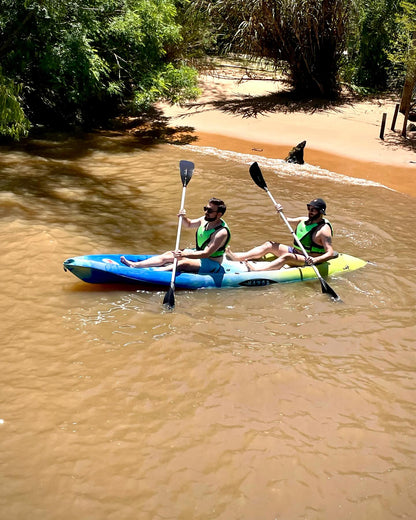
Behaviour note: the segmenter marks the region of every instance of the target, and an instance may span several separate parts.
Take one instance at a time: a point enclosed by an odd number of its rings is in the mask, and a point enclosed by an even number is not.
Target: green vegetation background
[[[177,103],[198,97],[198,71],[204,68],[210,56],[238,53],[253,59],[267,59],[271,66],[285,76],[293,92],[302,99],[317,96],[330,99],[337,97],[345,85],[362,94],[378,91],[400,91],[406,76],[416,80],[415,40],[416,36],[416,0],[249,0],[47,0],[0,0],[0,138],[18,140],[28,135],[32,127],[62,129],[77,126],[90,128],[104,126],[114,117],[137,115],[147,110],[159,99]]]

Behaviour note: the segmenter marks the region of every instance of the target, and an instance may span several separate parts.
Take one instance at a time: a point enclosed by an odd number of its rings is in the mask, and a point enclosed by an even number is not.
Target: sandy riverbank
[[[307,141],[304,156],[305,162],[336,172],[379,182],[398,191],[416,196],[416,142],[402,137],[403,116],[399,113],[394,132],[391,127],[395,106],[400,100],[383,99],[361,102],[346,102],[330,106],[299,105],[289,102],[282,92],[281,83],[267,80],[249,80],[240,82],[234,79],[205,76],[201,81],[203,92],[198,100],[183,107],[160,105],[171,126],[191,126],[198,138],[194,144],[202,146],[212,146],[220,149],[284,159],[293,146],[304,140]],[[380,130],[383,113],[388,113],[384,139],[380,139]]]

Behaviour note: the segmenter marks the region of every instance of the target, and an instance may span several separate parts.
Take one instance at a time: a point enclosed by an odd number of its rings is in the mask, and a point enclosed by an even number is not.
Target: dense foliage
[[[260,57],[266,57],[274,61],[278,67],[284,64],[287,70],[289,80],[296,91],[301,94],[317,95],[325,97],[332,97],[338,93],[338,71],[347,36],[348,20],[352,7],[352,0],[198,0],[199,8],[208,9],[218,22],[220,30],[231,36],[227,41],[233,49]]]
[[[401,2],[402,9],[396,18],[397,25],[400,29],[397,33],[397,37],[392,43],[389,49],[388,57],[392,66],[404,66],[404,70],[407,75],[416,80],[416,0],[412,2],[407,0]]]
[[[405,114],[406,118],[409,117],[410,113],[415,112],[416,102],[416,2],[402,1],[401,3],[403,10],[397,20],[402,29],[399,34],[399,38],[395,41],[389,56],[393,64],[403,64],[405,68],[405,73],[404,84],[400,107],[400,111]]]
[[[399,40],[409,35],[408,30],[401,22],[401,18],[403,11],[403,3],[396,0],[364,0],[356,2],[357,8],[350,27],[347,47],[348,51],[343,70],[345,81],[364,90],[382,90],[388,88],[395,88],[402,84],[405,71],[404,60],[392,60],[391,52]],[[413,22],[416,30],[416,18]]]
[[[353,80],[357,85],[375,88],[386,88],[388,75],[386,73],[389,67],[388,52],[391,36],[396,33],[396,25],[395,18],[398,8],[398,4],[397,0],[370,0],[361,8],[361,13],[359,37],[356,53],[356,68]]]
[[[285,74],[296,93],[306,97],[318,96],[329,98],[337,95],[343,82],[363,92],[388,88],[401,88],[405,80],[410,86],[416,75],[416,0],[58,0],[0,0],[0,135],[18,139],[27,134],[30,126],[41,125],[61,128],[66,125],[105,125],[111,117],[124,114],[133,115],[141,112],[161,98],[175,103],[197,96],[197,71],[189,65],[197,66],[211,53],[234,51],[255,58],[268,58]]]
[[[18,137],[27,132],[29,122],[38,125],[58,126],[78,124],[99,124],[115,114],[125,111],[131,114],[142,110],[158,99],[164,98],[175,102],[196,96],[196,71],[183,64],[179,52],[181,48],[181,26],[175,22],[176,10],[174,0],[0,0],[0,134]]]
[[[25,115],[19,100],[21,85],[16,85],[13,81],[8,79],[3,76],[0,68],[0,135],[14,139],[28,134],[30,124]]]
[[[403,21],[402,14],[406,4],[416,5],[416,0],[399,1],[395,0],[197,0],[196,4],[201,11],[209,11],[224,51],[232,50],[259,57],[266,57],[273,60],[277,68],[285,72],[294,90],[304,96],[318,95],[328,98],[338,94],[343,81],[363,92],[395,87],[402,85],[406,67],[405,50],[400,60],[391,61],[392,51],[398,40],[406,40],[416,29],[416,17],[407,16],[407,26]]]

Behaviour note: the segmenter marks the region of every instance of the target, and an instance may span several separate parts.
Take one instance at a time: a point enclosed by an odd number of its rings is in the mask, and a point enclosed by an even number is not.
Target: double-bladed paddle
[[[275,206],[277,206],[277,203],[268,189],[259,166],[257,162],[254,162],[249,169],[250,174],[254,182],[262,189],[264,189],[269,196]],[[314,270],[321,283],[322,293],[328,294],[336,301],[340,301],[340,299],[336,292],[330,287],[328,283],[324,280],[316,266],[313,263],[311,266]],[[283,213],[282,209],[279,209],[279,214],[282,219],[285,223],[292,234],[297,245],[302,251],[306,258],[308,256],[305,249],[297,236],[291,226],[287,219]]]
[[[193,173],[194,167],[194,163],[186,160],[181,160],[179,164],[180,170],[180,174],[183,188],[182,193],[180,211],[184,210],[184,206],[185,198],[186,188],[191,179]],[[169,309],[173,309],[175,305],[175,297],[174,293],[175,289],[175,279],[178,260],[175,256],[173,263],[172,275],[171,279],[170,286],[164,297],[163,304],[169,308]],[[179,215],[179,220],[175,247],[175,251],[179,249],[180,238],[183,216]]]

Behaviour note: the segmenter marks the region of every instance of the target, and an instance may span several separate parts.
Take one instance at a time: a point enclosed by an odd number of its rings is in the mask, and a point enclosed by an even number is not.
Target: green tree
[[[18,101],[27,118],[34,124],[61,126],[65,124],[84,124],[95,125],[106,122],[109,118],[123,111],[130,113],[141,111],[158,99],[166,99],[174,102],[195,97],[198,91],[195,71],[186,65],[182,57],[172,51],[181,40],[181,28],[176,21],[176,8],[173,0],[59,0],[0,0],[0,60],[4,76],[17,85],[21,85]]]
[[[168,48],[168,55],[171,51],[175,55],[179,54],[185,56],[188,62],[193,63],[199,68],[204,64],[208,55],[218,53],[217,39],[221,36],[217,34],[215,24],[208,12],[205,10],[194,9],[194,0],[175,0],[175,4],[177,12],[176,22],[181,26],[181,40],[171,49]]]
[[[401,10],[396,16],[396,22],[398,30],[396,31],[395,38],[391,40],[390,52],[388,53],[388,57],[391,62],[402,70],[412,75],[416,74],[416,0],[413,2],[401,0],[400,4]]]
[[[391,41],[397,37],[397,28],[396,17],[401,8],[398,0],[361,0],[356,3],[357,9],[352,13],[354,14],[350,29],[348,43],[348,53],[345,70],[348,71],[345,77],[348,82],[363,88],[382,90],[389,86],[390,80],[394,75],[389,57],[389,53],[391,46]]]
[[[227,40],[232,49],[254,56],[270,58],[278,65],[286,64],[289,80],[296,91],[301,94],[329,97],[336,96],[339,90],[338,74],[347,34],[349,16],[353,0],[199,0],[198,7],[209,11],[218,24],[218,32],[232,37]]]
[[[19,101],[21,86],[16,86],[13,81],[9,80],[3,76],[0,68],[0,135],[17,140],[27,135],[30,127],[30,124],[23,111]]]
[[[415,104],[412,100],[415,94],[416,80],[416,2],[402,1],[401,3],[402,11],[397,18],[397,23],[400,29],[397,40],[396,38],[392,45],[392,50],[389,56],[392,62],[404,71],[403,88],[400,110],[407,116]]]

